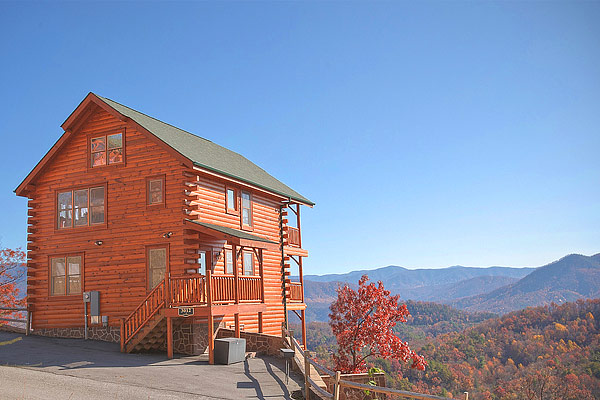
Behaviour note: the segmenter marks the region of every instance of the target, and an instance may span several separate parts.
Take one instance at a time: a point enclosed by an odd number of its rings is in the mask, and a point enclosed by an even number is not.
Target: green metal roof
[[[195,165],[244,182],[248,183],[308,205],[314,205],[314,203],[275,178],[259,167],[241,155],[205,139],[156,119],[109,99],[96,95],[101,100],[121,114],[131,119],[146,129],[175,150],[192,161]]]
[[[186,221],[211,229],[215,230],[222,233],[242,239],[264,242],[265,243],[278,244],[278,243],[262,237],[251,234],[247,232],[235,229],[213,224],[208,223],[200,222],[196,220],[186,219]]]

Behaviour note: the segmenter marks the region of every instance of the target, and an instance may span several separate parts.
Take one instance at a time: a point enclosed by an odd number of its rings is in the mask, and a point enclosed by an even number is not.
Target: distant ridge
[[[305,299],[308,306],[307,313],[317,320],[324,320],[329,305],[336,297],[336,288],[346,283],[355,286],[362,275],[367,274],[372,281],[381,280],[392,294],[399,294],[402,300],[426,301],[448,304],[456,308],[468,311],[481,311],[501,314],[532,306],[546,305],[554,302],[558,304],[579,299],[600,297],[600,253],[590,256],[571,254],[544,266],[536,268],[488,267],[490,268],[454,266],[440,269],[409,269],[398,266],[389,266],[371,270],[352,271],[344,274],[304,275]]]
[[[499,288],[488,293],[459,300],[449,303],[456,307],[471,311],[492,311],[500,313],[504,313],[521,309],[532,306],[537,306],[549,304],[553,302],[559,304],[580,299],[600,297],[600,254],[589,256],[578,254],[570,254],[554,262],[538,268],[533,272],[517,282],[507,286]]]

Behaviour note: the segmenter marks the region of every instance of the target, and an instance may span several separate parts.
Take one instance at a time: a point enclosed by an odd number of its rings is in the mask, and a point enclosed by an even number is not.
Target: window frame
[[[85,291],[84,280],[85,260],[85,256],[84,252],[76,252],[72,253],[63,253],[48,255],[48,297],[53,299],[68,298],[72,298],[75,296],[80,296]],[[80,268],[80,283],[81,291],[78,293],[68,293],[68,269],[67,258],[71,257],[81,257]],[[65,294],[53,294],[52,264],[52,260],[60,258],[65,259]]]
[[[255,263],[256,265],[254,251],[244,251],[246,250],[242,251],[242,275],[245,276],[257,276],[256,272]],[[246,274],[246,254],[250,254],[252,261],[252,269],[251,274]]]
[[[242,230],[252,231],[254,230],[253,225],[253,219],[254,215],[253,208],[253,195],[251,191],[245,190],[241,190],[240,193],[240,225]],[[249,195],[250,208],[249,206],[250,216],[249,220],[250,224],[244,224],[243,212],[244,208],[243,203],[243,194],[245,193]]]
[[[102,183],[81,185],[59,188],[54,191],[54,205],[53,220],[54,232],[57,233],[70,232],[74,230],[78,232],[89,230],[103,229],[107,228],[108,212],[108,193],[107,182],[100,182]],[[74,191],[86,189],[88,190],[88,225],[76,226],[74,224]],[[104,189],[104,220],[102,223],[90,224],[91,213],[90,200],[91,200],[90,189],[98,188],[101,187]],[[70,227],[60,228],[58,223],[59,211],[58,195],[65,192],[71,192],[72,216],[72,223]]]
[[[145,286],[146,290],[146,293],[149,293],[156,288],[154,287],[150,288],[150,250],[161,249],[165,249],[166,251],[165,278],[170,276],[170,250],[168,242],[163,244],[159,244],[149,245],[145,246],[145,262],[146,266],[145,268],[146,278],[146,282]]]
[[[147,208],[155,208],[159,207],[163,208],[166,207],[166,192],[165,188],[166,182],[166,178],[165,173],[161,175],[157,175],[146,177],[146,200],[145,200]],[[150,181],[156,181],[161,179],[162,183],[162,201],[159,203],[150,203]]]
[[[229,185],[225,185],[225,210],[227,214],[236,215],[240,215],[240,200],[241,198],[239,189],[237,187]],[[233,210],[229,208],[229,190],[233,191],[235,208]]]
[[[87,167],[88,171],[102,169],[108,167],[122,167],[126,165],[126,127],[121,127],[112,130],[101,132],[95,133],[91,133],[87,135],[87,148],[86,159]],[[120,133],[122,134],[122,162],[110,164],[108,162],[108,136]],[[92,139],[100,138],[105,137],[106,155],[107,153],[106,164],[97,166],[92,166],[92,158],[91,143]]]

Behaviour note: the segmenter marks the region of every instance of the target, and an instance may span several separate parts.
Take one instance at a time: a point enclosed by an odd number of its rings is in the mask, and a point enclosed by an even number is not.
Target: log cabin
[[[28,198],[27,295],[33,333],[49,336],[82,337],[119,342],[123,352],[164,349],[171,358],[173,353],[200,354],[207,350],[212,364],[215,335],[219,329],[229,329],[239,338],[244,331],[281,337],[289,314],[300,317],[304,344],[306,340],[302,261],[309,253],[302,248],[300,206],[312,207],[314,203],[278,180],[240,154],[94,93],[89,93],[61,126],[64,133],[15,190],[16,195]],[[97,299],[96,311],[83,298],[91,294]]]

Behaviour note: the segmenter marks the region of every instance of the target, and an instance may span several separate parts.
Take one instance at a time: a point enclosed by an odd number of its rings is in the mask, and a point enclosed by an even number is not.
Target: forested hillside
[[[387,372],[389,386],[425,393],[457,397],[462,396],[464,391],[470,391],[469,398],[475,400],[518,400],[523,399],[540,400],[583,400],[600,398],[600,299],[530,308],[480,322],[458,332],[436,333],[436,329],[423,328],[441,323],[458,324],[470,324],[473,319],[483,319],[488,316],[480,313],[475,317],[468,313],[461,314],[450,308],[437,308],[428,304],[419,303],[411,304],[416,316],[403,327],[398,327],[400,337],[413,335],[413,349],[416,337],[423,344],[417,352],[425,357],[430,366],[422,373],[395,361],[376,360],[374,364]],[[311,350],[315,350],[322,361],[327,362],[331,351],[335,350],[335,340],[326,324],[312,324],[308,327],[308,345]]]

